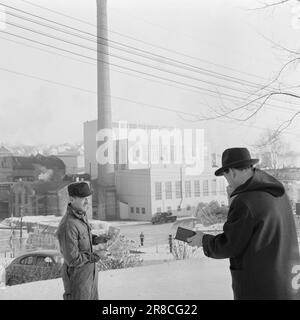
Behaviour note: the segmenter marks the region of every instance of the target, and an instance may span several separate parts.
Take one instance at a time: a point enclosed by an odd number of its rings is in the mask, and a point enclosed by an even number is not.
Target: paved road
[[[152,247],[158,245],[164,245],[164,244],[168,245],[168,235],[171,233],[172,223],[169,223],[153,225],[149,222],[145,222],[145,224],[131,225],[120,225],[120,232],[127,238],[135,241],[139,246],[140,240],[139,236],[142,231],[144,235],[144,247]]]

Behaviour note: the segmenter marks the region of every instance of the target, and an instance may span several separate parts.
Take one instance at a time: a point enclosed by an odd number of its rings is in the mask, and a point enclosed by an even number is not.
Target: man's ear
[[[230,169],[232,173],[232,177],[235,178],[237,173],[236,170],[237,169],[232,168]]]

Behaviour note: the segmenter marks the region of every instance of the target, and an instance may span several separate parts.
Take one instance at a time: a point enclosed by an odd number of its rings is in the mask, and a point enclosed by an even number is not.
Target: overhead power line
[[[191,80],[201,81],[207,84],[209,84],[217,86],[230,90],[232,90],[248,94],[253,95],[249,92],[244,92],[243,90],[239,90],[235,88],[227,86],[220,84],[212,83],[201,79],[197,79],[197,80],[193,77],[194,79]],[[178,74],[178,72],[176,75],[184,77],[187,77],[187,75]],[[172,71],[167,70],[163,70],[161,71],[171,73]],[[232,98],[241,99],[241,97],[231,96]],[[51,20],[43,18],[41,18],[55,23],[57,23],[52,20]],[[282,102],[286,102],[277,99],[273,99],[273,100]],[[117,58],[122,59],[126,59],[126,58],[118,56],[117,57]],[[139,63],[130,59],[129,60],[134,63]],[[16,10],[18,10],[26,13],[25,11],[13,8]],[[61,30],[59,30],[56,28],[53,29],[63,32],[65,32]],[[239,83],[244,85],[241,81],[245,81],[244,80],[240,80],[240,82]],[[227,79],[226,79],[218,77],[220,79],[225,80],[229,80]],[[65,25],[62,25],[68,27],[72,29],[73,28]],[[149,67],[152,67],[153,69],[153,66],[146,65]],[[215,92],[211,90],[210,91],[215,94]],[[273,107],[279,108],[279,106],[275,106]],[[14,8],[10,6],[9,6],[7,7]],[[77,29],[75,30],[82,31],[78,29]],[[28,14],[32,15],[33,14],[27,13]],[[23,18],[19,16],[17,16],[20,18]],[[34,32],[32,29],[30,31]],[[61,39],[60,39],[62,41],[66,41]],[[54,28],[52,27],[50,26],[50,28]],[[91,41],[93,40],[87,39]],[[258,86],[260,85],[256,85],[254,86]],[[258,95],[256,94],[256,96],[260,96]],[[28,20],[32,21],[31,19]],[[91,49],[92,51],[92,48],[88,48]],[[47,27],[49,27],[48,24]],[[289,103],[292,104],[294,103]],[[269,103],[268,106],[270,105]]]
[[[36,80],[43,81],[51,84],[69,88],[96,95],[97,93],[98,92],[78,87],[63,83],[47,79],[37,76],[25,73],[20,72],[18,71],[0,67],[0,70],[16,75],[25,77],[30,78]],[[121,100],[140,105],[146,106],[146,107],[158,109],[178,114],[183,114],[193,116],[199,116],[199,114],[186,112],[180,110],[176,110],[168,107],[156,106],[124,98],[111,95],[110,97],[116,99]],[[262,130],[263,130],[267,129],[264,127],[260,127],[251,125],[247,125],[243,123],[239,124],[236,124],[236,125],[244,127],[254,128]],[[286,132],[286,133],[291,135],[298,136],[300,135],[287,131]],[[229,124],[228,123],[228,122],[223,120],[217,119],[215,120],[221,122]]]
[[[157,61],[157,62],[167,64],[190,71],[194,72],[219,79],[236,83],[244,86],[244,85],[252,87],[256,89],[269,90],[266,86],[245,80],[223,74],[183,62],[140,49],[138,48],[97,36],[91,33],[63,24],[59,23],[56,21],[45,18],[14,7],[1,4],[9,8],[26,14],[64,27],[79,32],[92,36],[97,38],[97,43],[103,45],[108,45],[105,43],[100,43],[98,39],[116,44],[123,47],[122,49],[113,45],[109,45],[109,47],[131,54],[137,55],[144,58]],[[61,29],[56,28],[40,22],[17,15],[13,13],[7,12],[9,14],[21,19],[29,21],[55,30],[61,32],[74,36],[79,37],[82,39],[90,41],[94,43],[94,41],[90,39],[77,34],[71,33]],[[241,90],[231,87],[225,85],[219,84],[217,85],[227,89],[236,91],[241,92]],[[279,99],[273,99],[277,101],[285,102]],[[123,48],[130,48],[131,52]],[[197,80],[198,81],[208,82],[201,79]],[[138,53],[131,51],[133,50],[138,51]],[[251,92],[245,92],[251,95]],[[277,90],[275,87],[273,90]]]
[[[91,65],[95,67],[97,66],[97,62],[93,63],[86,61],[81,60],[68,56],[55,52],[54,52],[37,47],[30,45],[17,41],[3,37],[0,37],[0,39],[1,39],[14,43],[38,50],[44,52],[62,57],[71,60],[86,64]],[[132,77],[142,79],[148,81],[149,81],[174,88],[179,88],[179,89],[199,94],[199,91],[198,91],[191,89],[185,88],[167,83],[164,82],[138,76],[137,75],[122,71],[114,69],[115,68],[110,68],[111,71],[126,75]],[[295,109],[287,108],[284,110],[275,108],[278,111],[286,113],[287,110],[290,110],[292,112],[296,111]],[[197,104],[202,105],[208,107],[210,106],[206,103],[201,102],[197,102]],[[211,97],[215,97],[215,96],[205,93],[205,95],[207,95]],[[226,99],[232,102],[237,102],[237,100],[232,100]],[[268,107],[274,109],[270,104]]]
[[[224,88],[230,90],[250,95],[253,93],[246,91],[242,90],[222,84],[200,79],[196,77],[162,68],[142,62],[137,61],[131,58],[129,58],[115,54],[111,53],[102,52],[97,49],[84,45],[65,39],[40,31],[11,22],[6,21],[6,24],[25,30],[44,36],[51,38],[55,40],[59,41],[89,50],[95,52],[99,52],[112,57],[132,63],[157,70],[158,71],[167,73],[181,77],[187,78],[187,79],[200,82],[207,84]],[[215,93],[213,90],[206,89],[210,92]],[[228,96],[235,97],[234,95],[225,94]]]
[[[109,63],[103,60],[96,58],[95,58],[74,52],[70,50],[59,48],[59,47],[48,44],[25,37],[12,33],[5,31],[0,30],[0,32],[14,36],[20,38],[45,46],[65,52],[73,54],[82,57],[95,61],[99,61],[105,64],[111,65],[116,67],[130,71],[148,76],[162,80],[177,84],[203,91],[207,94],[207,92],[212,93],[215,95],[214,97],[216,98],[216,92],[212,90],[198,86],[178,81],[163,77],[155,75],[127,67],[118,65],[114,63],[110,62]],[[224,99],[228,100],[232,102],[233,101],[227,98],[228,97],[236,99],[243,101],[244,99],[241,97],[228,94],[224,93],[219,93],[220,96],[224,96]],[[282,109],[281,107],[276,105],[272,105],[268,102],[267,106],[271,106],[275,108]],[[296,111],[295,110],[290,108],[290,110]],[[240,107],[236,108],[240,110]]]
[[[137,42],[145,44],[154,48],[159,48],[157,49],[163,50],[167,52],[174,53],[181,56],[195,60],[203,62],[207,64],[214,65],[214,66],[229,70],[242,74],[250,76],[255,78],[269,81],[269,79],[250,73],[233,68],[223,65],[212,62],[205,59],[185,54],[181,52],[153,44],[136,38],[131,36],[126,35],[122,33],[111,30],[112,29],[104,28],[109,32],[128,39],[133,40]],[[68,14],[63,13],[60,11],[51,9],[47,7],[39,5],[27,0],[19,0],[30,5],[55,14],[90,26],[97,28],[97,25],[90,22]]]
[[[69,29],[97,38],[96,43],[103,45],[108,45],[105,43],[99,42],[99,40],[111,43],[113,43],[108,46],[111,48],[142,57],[148,59],[160,62],[185,69],[194,72],[214,77],[217,77],[223,80],[228,80],[242,85],[246,85],[255,88],[260,88],[263,84],[258,84],[253,82],[223,74],[184,62],[173,59],[169,57],[163,56],[122,43],[98,36],[88,32],[60,23],[56,21],[45,18],[14,7],[8,6],[0,3],[6,7],[46,21],[63,27]],[[56,28],[47,24],[22,16],[10,12],[6,12],[6,14],[49,28],[53,29],[60,32],[64,33],[95,43],[95,41],[82,35],[67,31],[60,28]],[[126,50],[128,47],[131,51]]]

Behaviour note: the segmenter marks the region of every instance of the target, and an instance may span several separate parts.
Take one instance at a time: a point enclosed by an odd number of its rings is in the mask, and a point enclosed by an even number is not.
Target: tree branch
[[[250,9],[246,9],[250,11],[257,10],[265,9],[279,5],[281,5],[290,1],[291,0],[283,0],[281,1],[276,2],[272,3],[263,5],[265,6]]]

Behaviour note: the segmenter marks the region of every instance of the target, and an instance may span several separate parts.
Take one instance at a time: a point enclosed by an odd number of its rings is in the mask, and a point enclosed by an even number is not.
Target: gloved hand
[[[193,236],[188,238],[187,239],[188,244],[193,247],[197,246],[198,247],[202,246],[202,241],[204,234],[202,231],[196,231],[196,235]]]
[[[90,262],[94,263],[99,261],[101,257],[100,256],[100,255],[94,252],[93,252],[90,257]]]
[[[109,240],[110,240],[110,236],[106,235],[102,235],[96,236],[98,235],[92,235],[92,245],[104,244],[105,243]]]

